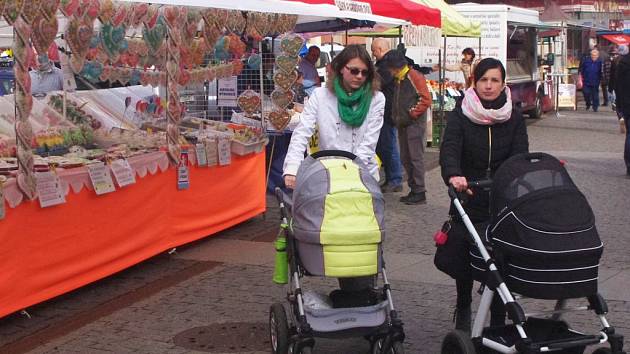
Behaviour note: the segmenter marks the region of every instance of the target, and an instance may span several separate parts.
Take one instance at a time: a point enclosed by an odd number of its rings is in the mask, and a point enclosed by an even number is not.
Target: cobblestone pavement
[[[265,325],[270,304],[284,299],[284,288],[273,285],[270,278],[273,271],[273,250],[270,243],[277,232],[278,209],[270,197],[266,217],[258,217],[210,238],[179,248],[175,255],[164,254],[111,277],[27,310],[33,319],[17,314],[0,319],[0,352],[65,353],[198,353],[175,343],[174,337],[187,330],[212,324],[245,322]],[[577,184],[587,197],[596,214],[598,229],[606,247],[601,264],[601,286],[610,306],[609,320],[620,332],[630,336],[630,245],[628,211],[630,207],[630,179],[626,178],[622,155],[623,143],[614,114],[604,108],[599,113],[562,111],[560,119],[551,114],[540,120],[528,121],[531,150],[548,152],[567,161],[567,168]],[[404,322],[406,335],[405,348],[408,353],[438,353],[441,340],[451,327],[455,291],[453,282],[433,268],[432,259],[435,248],[431,240],[432,235],[445,219],[448,208],[448,198],[436,167],[427,172],[428,204],[418,206],[401,205],[397,200],[403,193],[387,195],[387,219],[386,259],[394,292],[394,300]],[[317,339],[316,353],[368,353],[369,345],[363,338],[349,339]],[[592,313],[580,312],[567,317],[572,326],[586,330],[599,329]],[[337,284],[331,279],[307,278],[303,288],[330,291]],[[261,334],[256,349],[245,353],[268,352],[268,338]],[[524,300],[526,311],[550,305],[540,301]],[[426,158],[429,166],[436,166],[437,151],[430,148]],[[235,347],[224,351],[203,350],[210,353],[244,352]]]

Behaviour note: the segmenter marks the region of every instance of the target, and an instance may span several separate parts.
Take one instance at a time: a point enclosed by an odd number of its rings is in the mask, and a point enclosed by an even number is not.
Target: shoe
[[[464,308],[456,308],[454,315],[455,329],[460,330],[466,333],[470,333],[471,329],[471,308],[472,307],[468,306]]]
[[[589,111],[590,110],[590,106],[586,106],[586,111]]]
[[[607,107],[608,106],[608,102],[604,102],[602,106]]]
[[[597,112],[599,110],[597,108],[593,108],[593,112]]]
[[[411,192],[405,197],[401,197],[401,201],[408,205],[413,205],[426,203],[426,197],[425,192],[413,193],[415,192]]]
[[[403,188],[402,185],[403,184],[393,185],[388,183],[382,186],[381,185],[381,189],[382,193],[388,193],[397,192],[401,192]]]

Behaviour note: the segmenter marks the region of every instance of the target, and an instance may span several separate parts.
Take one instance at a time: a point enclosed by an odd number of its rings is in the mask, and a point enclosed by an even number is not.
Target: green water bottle
[[[275,258],[275,265],[273,277],[273,282],[280,284],[286,284],[288,281],[288,265],[286,249],[286,237],[279,235],[275,242],[275,247],[276,251]]]

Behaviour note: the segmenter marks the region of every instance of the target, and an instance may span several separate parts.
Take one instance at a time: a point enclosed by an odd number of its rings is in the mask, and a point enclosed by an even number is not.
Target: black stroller
[[[342,151],[320,151],[306,158],[298,170],[295,189],[292,196],[287,195],[277,188],[276,193],[280,207],[288,261],[287,294],[289,317],[282,303],[275,303],[270,307],[269,326],[273,354],[301,354],[311,353],[316,337],[346,338],[362,336],[370,341],[372,354],[403,354],[402,344],[405,337],[402,324],[395,309],[382,254],[382,241],[385,234],[384,226],[384,200],[377,182],[362,165],[355,155]],[[372,288],[362,292],[342,294],[342,301],[335,303],[334,290],[330,296],[312,292],[303,288],[300,280],[305,275],[339,278],[376,277],[381,274],[383,283],[379,293]]]
[[[456,330],[447,334],[442,343],[442,354],[507,353],[536,353],[547,352],[571,354],[582,354],[587,346],[609,342],[610,348],[598,348],[594,354],[623,354],[623,338],[608,322],[605,316],[608,311],[606,303],[597,291],[598,267],[603,248],[596,229],[593,213],[584,195],[578,190],[560,161],[545,153],[518,154],[505,161],[496,172],[492,181],[487,180],[468,183],[473,188],[491,188],[490,204],[491,220],[483,236],[479,235],[464,210],[455,190],[450,186],[449,194],[476,246],[471,252],[471,264],[474,278],[482,283],[484,288],[471,334]],[[577,310],[589,310],[595,312],[603,328],[596,334],[583,334],[572,329],[561,318],[562,314]],[[489,327],[485,325],[494,294],[499,294],[512,325]],[[553,311],[540,311],[534,314],[526,313],[517,300],[524,297],[557,301]],[[589,306],[567,308],[567,299],[586,298]]]

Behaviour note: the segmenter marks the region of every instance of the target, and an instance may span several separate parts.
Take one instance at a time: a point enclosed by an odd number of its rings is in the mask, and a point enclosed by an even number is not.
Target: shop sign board
[[[344,11],[348,11],[367,14],[372,14],[371,6],[370,3],[360,1],[346,0],[335,0],[335,4],[340,10]]]
[[[136,183],[135,174],[129,163],[126,159],[118,159],[113,161],[112,160],[110,167],[113,174],[119,186],[122,187],[132,184]]]
[[[105,163],[101,162],[99,163],[91,164],[87,166],[89,176],[93,186],[94,190],[98,196],[100,195],[116,191],[115,190],[114,183],[108,167]]]
[[[576,105],[576,84],[559,84],[558,89],[558,107],[569,107],[575,109]]]
[[[219,79],[217,83],[218,87],[218,92],[217,105],[224,107],[237,107],[237,98],[238,94],[237,85],[237,76],[232,76],[228,78]]]
[[[65,194],[62,188],[60,180],[57,174],[51,170],[46,172],[39,172],[35,173],[36,183],[36,187],[39,201],[42,208],[65,203]]]

